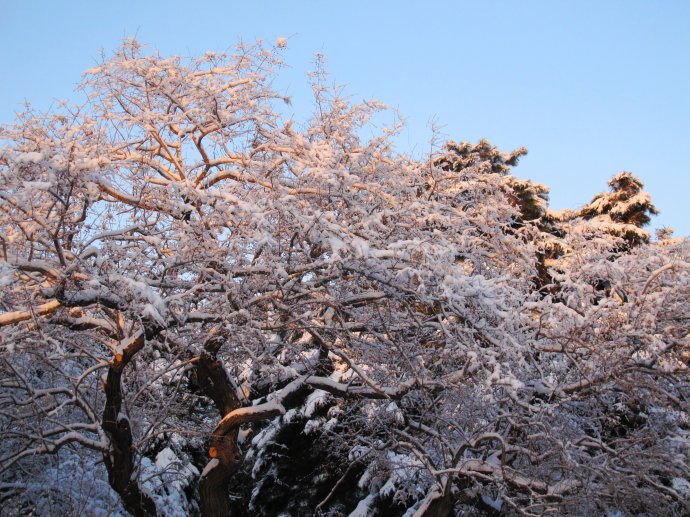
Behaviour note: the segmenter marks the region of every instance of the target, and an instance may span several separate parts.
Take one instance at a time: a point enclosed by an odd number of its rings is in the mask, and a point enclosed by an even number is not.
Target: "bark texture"
[[[234,427],[225,435],[212,435],[209,445],[209,455],[217,461],[207,467],[199,482],[201,512],[203,516],[222,516],[230,514],[229,484],[232,477],[239,467],[242,458],[238,445],[238,428]],[[233,386],[221,362],[207,353],[203,353],[200,357],[197,367],[198,381],[205,395],[212,399],[222,418],[241,405]]]
[[[145,340],[143,334],[138,336],[123,349],[123,353],[116,356],[108,370],[105,386],[106,401],[103,416],[102,427],[109,439],[109,451],[104,456],[104,461],[108,474],[109,483],[120,496],[126,509],[136,517],[156,515],[156,509],[153,500],[141,491],[136,481],[133,477],[135,452],[129,419],[121,413],[123,400],[121,385],[122,374],[126,365],[132,357],[143,345]]]

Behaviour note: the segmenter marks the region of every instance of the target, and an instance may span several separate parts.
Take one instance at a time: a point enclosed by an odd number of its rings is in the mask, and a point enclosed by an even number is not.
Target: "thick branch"
[[[56,310],[62,305],[60,301],[56,300],[52,300],[29,310],[17,311],[0,314],[0,327],[14,324],[31,319],[35,316],[42,316],[50,314]]]

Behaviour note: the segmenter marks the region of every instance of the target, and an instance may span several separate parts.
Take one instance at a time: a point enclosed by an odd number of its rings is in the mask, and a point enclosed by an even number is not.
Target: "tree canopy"
[[[510,174],[525,149],[504,153],[487,142],[449,142],[421,159],[398,152],[392,143],[398,126],[376,129],[371,121],[385,106],[373,101],[353,105],[328,85],[322,68],[313,73],[314,114],[301,124],[279,115],[285,98],[270,85],[281,63],[277,49],[239,45],[233,54],[209,52],[199,58],[161,57],[131,40],[84,75],[85,104],[50,113],[26,112],[0,130],[0,501],[14,513],[88,510],[93,514],[202,515],[325,515],[568,514],[688,512],[690,490],[688,393],[690,356],[690,246],[667,233],[654,241],[643,228],[656,211],[638,178],[627,172],[613,176],[611,189],[579,210],[556,212],[548,207],[548,188]]]

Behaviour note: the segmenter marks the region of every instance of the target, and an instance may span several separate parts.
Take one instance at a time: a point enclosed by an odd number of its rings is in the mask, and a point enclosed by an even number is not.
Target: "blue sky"
[[[134,36],[165,54],[196,55],[208,50],[226,50],[240,40],[273,43],[278,36],[290,38],[284,57],[289,67],[282,71],[276,86],[293,97],[294,119],[305,119],[311,107],[306,72],[311,68],[315,51],[325,54],[331,77],[344,85],[353,102],[372,97],[400,110],[408,125],[399,139],[399,149],[421,154],[428,150],[431,120],[437,122],[448,139],[475,141],[484,137],[505,150],[525,145],[530,151],[514,174],[550,185],[552,208],[575,208],[590,200],[617,171],[630,170],[642,179],[661,213],[652,226],[673,226],[678,236],[690,234],[690,1],[545,1],[304,1],[152,1],[0,0],[0,123],[11,122],[25,99],[41,110],[50,108],[52,98],[75,99],[74,89],[83,71],[96,63],[101,49],[110,53],[124,37]]]

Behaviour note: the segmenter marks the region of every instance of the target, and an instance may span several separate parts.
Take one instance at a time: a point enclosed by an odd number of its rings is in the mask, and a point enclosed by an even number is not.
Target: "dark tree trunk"
[[[109,452],[104,455],[104,460],[108,475],[109,483],[120,496],[127,511],[138,517],[146,517],[156,515],[155,505],[150,497],[141,492],[137,483],[133,478],[135,452],[133,446],[131,427],[128,418],[121,414],[122,404],[121,377],[126,362],[121,358],[116,358],[109,368],[105,388],[106,402],[103,416],[102,427],[109,439]]]
[[[235,428],[223,436],[212,435],[209,446],[209,455],[213,458],[202,475],[199,485],[201,510],[203,516],[224,516],[230,514],[229,487],[230,480],[239,467],[242,457],[237,443],[238,437],[238,428]],[[240,408],[240,402],[233,386],[221,362],[204,352],[199,358],[197,366],[198,382],[205,395],[212,399],[222,418],[235,409]]]

